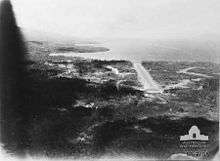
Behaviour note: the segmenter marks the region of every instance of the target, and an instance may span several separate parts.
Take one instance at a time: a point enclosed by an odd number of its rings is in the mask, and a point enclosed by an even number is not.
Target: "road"
[[[162,93],[163,91],[157,83],[158,82],[155,82],[148,71],[143,67],[141,63],[134,62],[133,65],[133,66],[137,72],[139,81],[141,82],[143,86],[143,90],[148,93]]]
[[[190,68],[185,68],[178,71],[177,73],[184,73],[185,74],[198,76],[207,78],[211,78],[213,76],[209,76],[205,74],[197,73],[193,72],[189,72],[189,70],[197,68],[202,68],[200,67],[188,67]]]

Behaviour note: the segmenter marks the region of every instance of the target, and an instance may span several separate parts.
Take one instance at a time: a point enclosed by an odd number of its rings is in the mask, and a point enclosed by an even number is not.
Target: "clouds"
[[[13,0],[14,6],[20,26],[47,31],[51,31],[61,33],[65,35],[71,35],[81,37],[124,37],[128,36],[131,37],[154,36],[155,34],[167,36],[171,33],[179,33],[191,35],[192,33],[217,32],[220,25],[217,19],[220,19],[220,2],[217,0],[140,0],[69,0],[62,1],[58,0],[18,0],[20,1]]]

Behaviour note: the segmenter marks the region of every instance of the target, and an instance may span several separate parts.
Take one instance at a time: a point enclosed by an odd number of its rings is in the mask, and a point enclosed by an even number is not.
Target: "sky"
[[[215,33],[220,34],[220,0],[10,0],[12,1],[18,24],[21,27],[32,30],[48,32],[71,36],[86,38],[97,37],[118,37],[123,38],[138,37],[156,37],[185,36],[190,36],[200,34]]]

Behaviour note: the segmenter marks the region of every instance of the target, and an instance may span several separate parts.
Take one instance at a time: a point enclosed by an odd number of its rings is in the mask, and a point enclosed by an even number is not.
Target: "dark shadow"
[[[1,89],[0,87],[1,110],[1,141],[4,143],[13,143],[13,149],[16,149],[17,153],[22,155],[24,152],[24,148],[28,145],[28,140],[26,136],[26,127],[27,123],[28,111],[23,105],[25,97],[25,92],[30,83],[26,69],[26,64],[25,60],[26,54],[26,48],[23,39],[23,37],[16,23],[16,20],[13,11],[12,6],[9,0],[3,0],[0,5],[0,68],[0,81]]]

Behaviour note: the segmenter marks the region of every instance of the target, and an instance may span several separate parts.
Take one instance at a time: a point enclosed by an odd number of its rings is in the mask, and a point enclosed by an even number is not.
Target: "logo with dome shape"
[[[208,141],[209,137],[208,139],[208,136],[204,135],[201,134],[199,129],[198,127],[194,125],[194,126],[191,127],[189,131],[188,135],[186,135],[180,136],[180,141],[191,141],[189,140],[196,141],[194,140]]]

